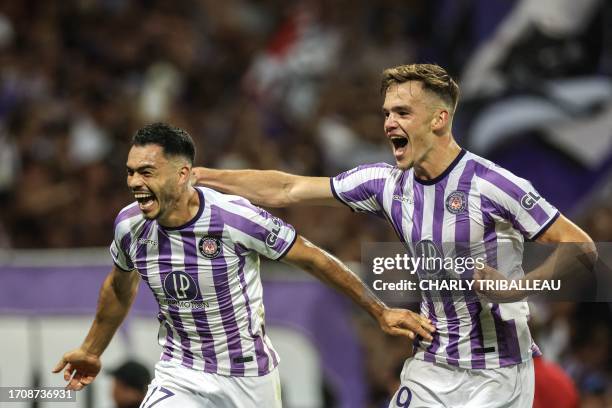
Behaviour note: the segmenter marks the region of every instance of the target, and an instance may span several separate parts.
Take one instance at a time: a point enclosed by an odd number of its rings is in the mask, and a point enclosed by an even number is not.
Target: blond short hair
[[[459,97],[459,87],[457,83],[447,72],[444,68],[434,64],[410,64],[408,65],[402,65],[390,68],[384,70],[382,74],[381,92],[384,96],[389,87],[394,84],[399,84],[410,81],[420,81],[423,85],[423,89],[427,90],[433,93],[445,102],[454,112],[456,108]]]

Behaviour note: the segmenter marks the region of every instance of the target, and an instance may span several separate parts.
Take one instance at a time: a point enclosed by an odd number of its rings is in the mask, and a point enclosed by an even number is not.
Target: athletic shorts
[[[164,361],[159,361],[155,367],[155,376],[150,385],[140,408],[213,408],[282,408],[279,372],[277,368],[265,376],[255,377],[239,377],[225,376],[193,370],[177,364]]]
[[[432,408],[436,407],[455,408],[531,408],[533,403],[535,382],[533,360],[507,367],[488,369],[466,369],[444,364],[427,362],[411,358],[405,361],[401,376],[401,385],[389,404],[389,408]]]

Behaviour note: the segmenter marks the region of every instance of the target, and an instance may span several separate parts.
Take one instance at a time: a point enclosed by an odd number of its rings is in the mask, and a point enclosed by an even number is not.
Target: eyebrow
[[[387,109],[384,107],[382,107],[382,111],[384,112],[391,111],[400,111],[398,110],[412,111],[412,107],[411,107],[407,105],[397,105],[399,106],[394,106],[390,108],[392,109]]]
[[[139,172],[139,173],[150,169],[154,169],[156,168],[152,165],[145,165],[138,167],[134,169],[129,166],[126,165],[126,169],[129,171]]]

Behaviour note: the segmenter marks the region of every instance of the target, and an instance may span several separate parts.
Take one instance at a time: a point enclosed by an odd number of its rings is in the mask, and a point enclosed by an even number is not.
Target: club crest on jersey
[[[454,214],[458,214],[462,213],[466,210],[467,206],[467,198],[465,193],[459,190],[452,192],[447,196],[446,201],[446,208],[450,213]]]
[[[221,240],[215,237],[205,236],[200,239],[198,247],[200,252],[204,257],[208,259],[212,259],[218,256],[221,251]]]

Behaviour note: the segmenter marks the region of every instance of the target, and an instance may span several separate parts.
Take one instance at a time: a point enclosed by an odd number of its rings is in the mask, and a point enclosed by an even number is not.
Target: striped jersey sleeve
[[[556,219],[560,214],[558,210],[539,194],[530,182],[498,166],[494,165],[489,167],[479,167],[476,171],[481,189],[482,199],[488,202],[496,211],[497,215],[508,221],[527,239],[536,240]]]
[[[374,164],[362,165],[342,173],[330,179],[331,188],[334,195],[339,201],[347,205],[354,211],[372,213],[376,215],[382,216],[382,200],[384,187],[386,181],[394,167],[386,163],[376,163]]]
[[[297,237],[294,227],[279,218],[274,216],[263,209],[253,205],[246,199],[237,197],[231,201],[232,206],[227,208],[231,214],[226,222],[231,227],[229,231],[233,241],[246,250],[252,250],[272,260],[277,260],[283,257],[290,249],[294,243]]]
[[[136,268],[129,254],[129,250],[131,243],[130,223],[129,219],[140,214],[140,211],[136,205],[130,205],[121,211],[117,216],[114,223],[114,237],[110,247],[110,254],[116,266],[125,271],[130,271]]]

